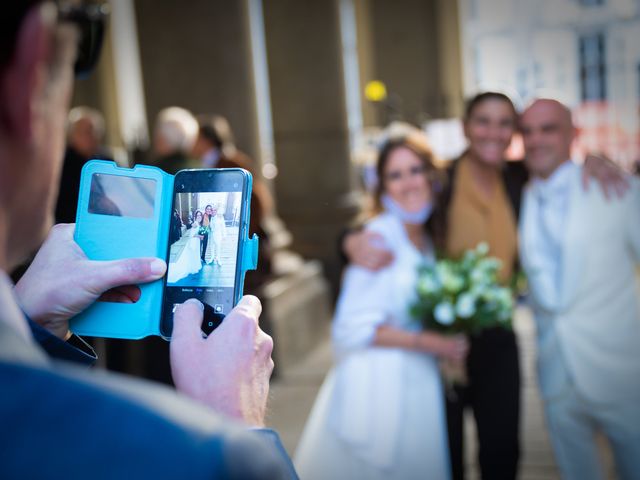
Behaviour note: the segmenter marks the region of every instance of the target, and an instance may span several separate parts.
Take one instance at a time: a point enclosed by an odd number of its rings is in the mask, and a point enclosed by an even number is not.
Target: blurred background
[[[77,81],[73,104],[95,108],[104,115],[104,151],[123,166],[143,160],[151,147],[155,117],[167,106],[181,106],[194,114],[213,113],[224,116],[232,128],[238,150],[246,153],[275,200],[267,221],[273,255],[272,269],[261,290],[276,343],[277,376],[274,383],[271,422],[281,432],[289,450],[293,450],[322,377],[332,362],[327,333],[341,269],[338,236],[358,212],[376,144],[392,122],[408,122],[425,130],[436,153],[445,160],[458,156],[465,148],[460,119],[466,98],[487,88],[508,94],[520,108],[538,96],[558,98],[572,108],[580,134],[575,150],[578,159],[587,151],[605,153],[625,169],[634,170],[640,158],[640,0],[316,0],[309,2],[294,0],[111,0],[109,25],[98,70],[91,78]],[[533,336],[529,312],[523,307],[516,323],[523,347],[525,374],[525,466],[530,478],[555,478],[543,425],[532,370]],[[126,371],[143,374],[141,354],[132,349],[123,363]],[[516,137],[510,153],[515,160],[523,154]]]

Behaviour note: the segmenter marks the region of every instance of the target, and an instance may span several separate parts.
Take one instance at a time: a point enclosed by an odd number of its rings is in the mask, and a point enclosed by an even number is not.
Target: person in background
[[[336,366],[327,376],[308,419],[295,456],[295,462],[302,479],[424,479],[445,480],[450,478],[444,399],[437,358],[460,360],[466,356],[467,342],[463,336],[448,336],[424,330],[410,315],[409,308],[415,296],[414,289],[419,265],[434,261],[433,244],[423,226],[433,207],[432,191],[434,167],[430,150],[414,137],[389,140],[380,150],[377,165],[379,184],[374,195],[373,215],[364,228],[379,234],[384,245],[394,253],[394,262],[375,272],[354,265],[346,268],[333,322],[333,342],[337,357]]]
[[[523,161],[505,161],[506,152],[517,127],[517,113],[510,99],[500,92],[483,92],[470,99],[465,109],[464,129],[469,145],[461,157],[451,162],[446,171],[447,180],[439,192],[437,205],[428,225],[438,249],[445,256],[456,257],[481,242],[489,244],[489,254],[501,260],[502,266],[499,277],[503,283],[509,284],[517,267],[517,229],[522,192],[529,176]],[[520,375],[518,350],[514,332],[497,326],[470,338],[469,354],[466,361],[468,380],[465,385],[457,385],[447,397],[447,415],[453,480],[462,480],[464,476],[463,418],[465,409],[473,409],[478,439],[478,461],[483,479],[516,479],[520,452]],[[356,264],[371,268],[379,268],[389,262],[392,257],[385,249],[379,248],[376,237],[363,232],[353,232],[345,237],[343,248],[348,258]],[[620,172],[605,159],[590,157],[584,178],[594,174],[613,189],[619,188]]]
[[[539,98],[522,113],[520,123],[526,155],[525,160],[533,178],[524,195],[520,228],[520,258],[528,278],[537,331],[538,379],[553,448],[562,478],[569,480],[601,480],[608,477],[601,464],[595,438],[596,430],[604,434],[612,447],[618,479],[625,480],[637,479],[640,473],[640,286],[635,273],[640,261],[640,180],[629,177],[630,191],[621,199],[609,202],[595,185],[586,190],[581,186],[583,176],[582,167],[570,161],[572,143],[576,134],[569,109],[556,100]]]
[[[91,159],[112,159],[104,147],[105,123],[103,115],[97,110],[86,106],[74,107],[69,113],[67,124],[67,145],[60,182],[59,194],[56,206],[55,217],[56,223],[74,223],[76,218],[77,203],[79,191],[81,171],[85,163]]]
[[[96,359],[81,340],[69,331],[68,319],[86,309],[104,293],[117,287],[154,281],[165,275],[166,263],[157,258],[131,258],[104,262],[89,260],[73,240],[74,225],[58,225],[51,228],[64,146],[64,127],[72,90],[74,61],[77,72],[86,72],[97,58],[95,32],[102,32],[103,11],[99,6],[37,0],[16,0],[3,5],[4,28],[0,37],[0,246],[0,381],[5,387],[0,398],[0,478],[85,478],[89,475],[111,478],[136,477],[209,478],[296,478],[275,433],[263,429],[271,368],[271,340],[257,325],[261,305],[256,297],[245,296],[218,329],[206,339],[201,335],[202,304],[193,298],[176,309],[171,346],[171,365],[178,393],[158,385],[70,364],[70,360],[88,364]],[[6,274],[40,244],[48,236],[25,275],[14,287]]]
[[[198,115],[199,132],[191,153],[193,157],[199,159],[201,163],[201,168],[242,168],[250,172],[253,178],[249,235],[257,234],[260,238],[258,270],[248,271],[246,277],[246,292],[257,292],[262,284],[269,278],[271,271],[271,259],[268,234],[264,227],[265,219],[271,214],[273,207],[273,199],[270,192],[264,183],[252,160],[245,154],[236,148],[231,128],[226,118],[219,115]]]
[[[174,174],[183,169],[200,168],[199,162],[191,157],[191,151],[198,135],[198,123],[189,111],[180,107],[173,106],[162,110],[157,114],[153,137],[153,164],[168,173]]]

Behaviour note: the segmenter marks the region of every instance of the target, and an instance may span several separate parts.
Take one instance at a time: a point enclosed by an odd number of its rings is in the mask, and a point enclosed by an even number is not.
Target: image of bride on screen
[[[202,269],[201,248],[201,243],[205,237],[205,232],[206,228],[203,224],[204,215],[201,210],[196,210],[193,215],[193,220],[189,229],[187,229],[180,239],[171,245],[169,267],[168,275],[167,279],[168,283],[174,283],[192,274],[198,273]]]

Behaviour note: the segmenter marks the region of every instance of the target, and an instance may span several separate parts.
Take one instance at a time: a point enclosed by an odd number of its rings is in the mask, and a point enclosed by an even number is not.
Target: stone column
[[[184,107],[195,113],[217,113],[226,117],[232,126],[238,147],[258,162],[260,158],[251,51],[251,36],[247,2],[235,0],[191,0],[187,2],[176,0],[136,0],[135,4],[144,79],[144,86],[149,123],[152,127],[156,115],[162,108],[173,105]]]
[[[386,83],[391,111],[385,120],[399,118],[414,123],[420,123],[430,118],[439,117],[458,113],[458,103],[462,93],[460,77],[460,61],[456,2],[445,0],[398,0],[391,2],[387,0],[370,0],[370,7],[374,73],[376,77]]]
[[[302,2],[296,0],[269,0],[263,4],[272,107],[276,162],[280,173],[274,182],[279,213],[293,235],[293,248],[307,258],[318,258],[322,260],[325,271],[335,288],[339,273],[337,237],[354,213],[354,205],[350,194],[352,185],[349,151],[349,137],[341,56],[341,42],[337,0]]]
[[[449,0],[437,0],[436,6],[439,61],[439,75],[442,104],[442,115],[450,117],[459,117],[463,115],[464,107],[463,80],[461,51],[460,20],[458,2]]]

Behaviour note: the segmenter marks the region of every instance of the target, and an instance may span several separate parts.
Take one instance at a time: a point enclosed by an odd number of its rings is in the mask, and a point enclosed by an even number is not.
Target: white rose
[[[432,274],[421,276],[418,282],[418,292],[422,295],[429,295],[437,293],[440,289],[440,285],[436,278]]]
[[[434,316],[436,320],[439,323],[443,325],[450,325],[454,322],[455,318],[455,314],[454,309],[451,303],[447,301],[443,301],[436,305],[434,312]]]
[[[487,255],[489,251],[489,247],[487,243],[486,242],[482,242],[477,245],[476,250],[477,253],[482,256],[483,255]]]
[[[460,295],[456,303],[456,313],[458,317],[465,318],[471,318],[476,311],[476,297],[469,293],[465,293]]]
[[[489,277],[486,271],[482,268],[476,267],[471,271],[470,276],[471,282],[475,285],[484,285],[489,283]]]

